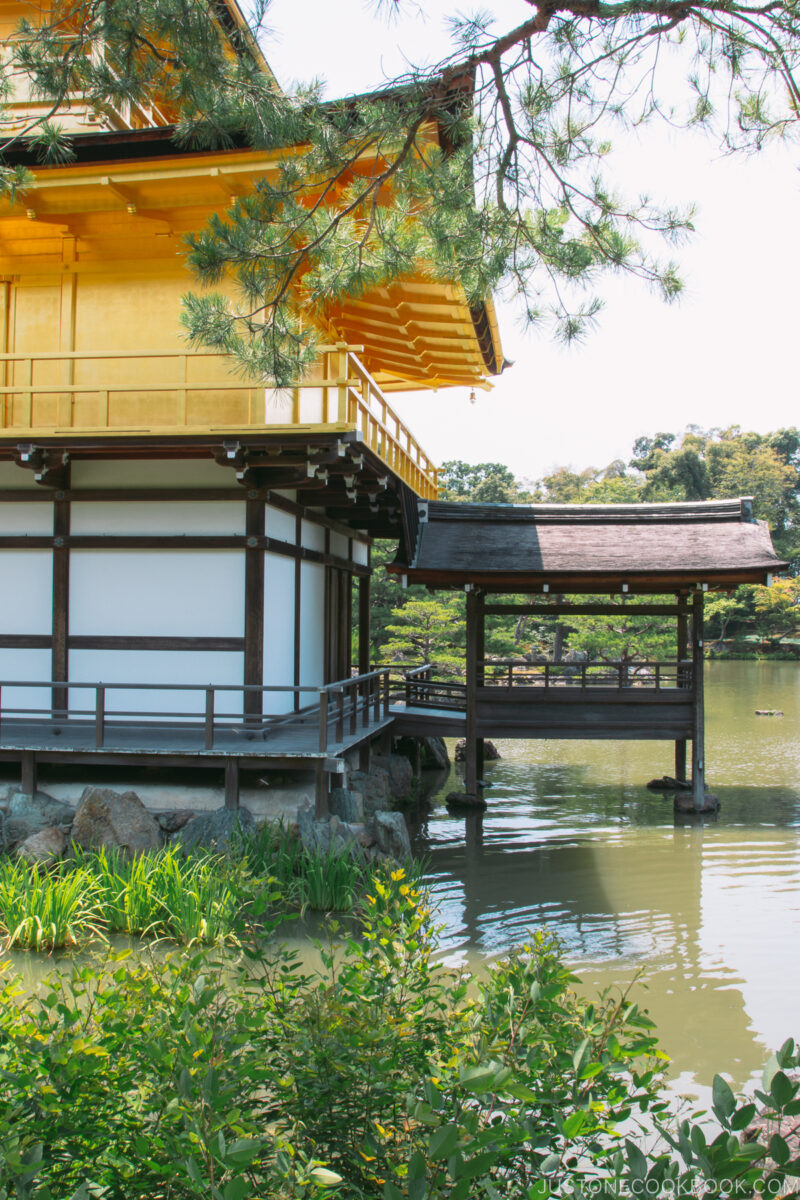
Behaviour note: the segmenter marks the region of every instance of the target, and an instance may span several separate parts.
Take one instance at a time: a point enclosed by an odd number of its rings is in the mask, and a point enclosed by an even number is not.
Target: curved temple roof
[[[485,505],[439,502],[420,504],[415,546],[401,549],[390,569],[412,582],[447,587],[469,583],[495,591],[594,592],[604,590],[655,593],[701,586],[724,588],[744,583],[767,583],[769,576],[787,565],[776,556],[766,523],[753,519],[752,498],[696,503],[613,505]]]

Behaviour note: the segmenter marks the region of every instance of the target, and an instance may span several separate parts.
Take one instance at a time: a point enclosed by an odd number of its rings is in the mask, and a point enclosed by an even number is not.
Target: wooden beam
[[[69,650],[84,649],[153,651],[162,652],[179,651],[194,652],[232,652],[241,653],[245,648],[245,639],[234,637],[168,636],[139,635],[68,635],[67,644]]]
[[[622,615],[627,616],[635,615],[650,616],[678,616],[681,610],[677,604],[640,604],[622,605],[618,604],[520,603],[518,604],[486,604],[484,610],[487,615],[526,615],[549,616],[589,615],[610,616]]]

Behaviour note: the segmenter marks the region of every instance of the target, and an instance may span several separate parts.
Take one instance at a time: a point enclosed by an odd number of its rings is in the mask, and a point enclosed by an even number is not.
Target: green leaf
[[[777,1071],[771,1080],[770,1091],[772,1097],[778,1107],[782,1107],[793,1099],[797,1091],[797,1085],[791,1082],[789,1078],[781,1071]]]
[[[495,1077],[495,1067],[475,1066],[468,1069],[461,1074],[460,1079],[461,1084],[469,1091],[474,1094],[480,1094],[491,1090]]]
[[[550,1193],[550,1189],[549,1185],[545,1179],[539,1179],[528,1189],[527,1200],[548,1200]]]
[[[779,1134],[775,1134],[770,1138],[769,1145],[769,1155],[779,1166],[783,1166],[788,1162],[790,1155],[790,1150],[786,1141]]]
[[[435,1130],[429,1141],[428,1151],[430,1158],[434,1161],[447,1158],[454,1152],[459,1140],[459,1130],[456,1124],[447,1124]]]
[[[583,1110],[578,1110],[567,1117],[563,1124],[562,1131],[563,1136],[567,1139],[571,1139],[577,1136],[586,1126],[588,1119],[588,1114]]]
[[[312,1169],[309,1173],[309,1177],[316,1186],[327,1188],[335,1186],[342,1182],[342,1176],[324,1167],[319,1166]],[[225,1200],[229,1200],[226,1194]],[[235,1200],[241,1200],[238,1196]]]
[[[496,1151],[488,1151],[481,1154],[477,1155],[463,1163],[459,1173],[460,1178],[465,1178],[471,1180],[479,1177],[489,1172],[497,1163],[498,1155]]]
[[[251,1188],[248,1179],[244,1176],[237,1176],[229,1181],[223,1189],[223,1194],[224,1200],[244,1200],[250,1194]]]
[[[239,1139],[230,1144],[227,1150],[226,1157],[226,1162],[238,1165],[243,1165],[252,1162],[260,1152],[262,1145],[260,1141],[256,1139]]]
[[[552,1175],[558,1168],[560,1164],[560,1156],[557,1154],[550,1154],[541,1162],[540,1169],[542,1175]]]
[[[644,1180],[647,1174],[648,1166],[647,1159],[641,1150],[631,1141],[626,1138],[625,1145],[625,1149],[629,1170],[634,1179],[639,1180]]]
[[[751,1103],[743,1106],[736,1111],[731,1120],[731,1129],[738,1132],[744,1130],[750,1123],[756,1111],[756,1105]]]
[[[723,1124],[727,1124],[736,1109],[736,1099],[732,1090],[723,1077],[718,1074],[713,1079],[712,1089],[713,1109],[718,1118]]]
[[[769,1091],[771,1086],[772,1080],[774,1076],[780,1069],[780,1065],[778,1061],[777,1057],[774,1053],[766,1063],[762,1075],[762,1085],[765,1091]]]

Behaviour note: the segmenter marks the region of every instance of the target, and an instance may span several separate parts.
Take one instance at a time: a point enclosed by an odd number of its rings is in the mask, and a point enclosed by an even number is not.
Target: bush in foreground
[[[432,963],[434,936],[424,897],[399,872],[376,879],[360,937],[323,952],[323,970],[305,975],[292,954],[249,947],[234,965],[206,949],[146,963],[115,959],[50,980],[37,997],[25,999],[11,977],[0,999],[0,1200],[86,1200],[93,1196],[119,1200],[281,1200],[322,1195],[390,1200],[543,1200],[547,1197],[775,1194],[800,1173],[800,1163],[781,1135],[742,1144],[739,1134],[763,1108],[781,1118],[799,1113],[798,1087],[785,1072],[799,1061],[791,1042],[770,1063],[755,1103],[739,1103],[721,1077],[714,1084],[715,1133],[699,1117],[684,1118],[672,1129],[651,1022],[627,996],[581,1001],[551,939],[541,934],[492,970],[484,983],[470,985]]]

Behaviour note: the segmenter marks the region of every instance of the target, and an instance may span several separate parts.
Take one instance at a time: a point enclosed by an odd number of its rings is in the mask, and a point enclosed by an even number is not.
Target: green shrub
[[[322,970],[308,976],[290,952],[247,945],[238,962],[222,961],[213,949],[196,949],[147,962],[113,957],[65,977],[53,976],[37,997],[25,999],[11,975],[0,997],[0,1200],[137,1200],[286,1200],[325,1195],[358,1200],[543,1200],[547,1197],[739,1196],[774,1195],[800,1173],[800,1158],[779,1132],[743,1144],[739,1134],[762,1111],[783,1119],[800,1114],[800,1086],[788,1074],[800,1061],[791,1041],[772,1058],[754,1102],[740,1103],[720,1076],[714,1082],[713,1104],[718,1133],[701,1116],[669,1117],[652,1025],[629,996],[582,1001],[553,941],[542,933],[493,969],[478,988],[434,965],[435,941],[424,895],[399,871],[376,878],[359,938],[324,953]]]

